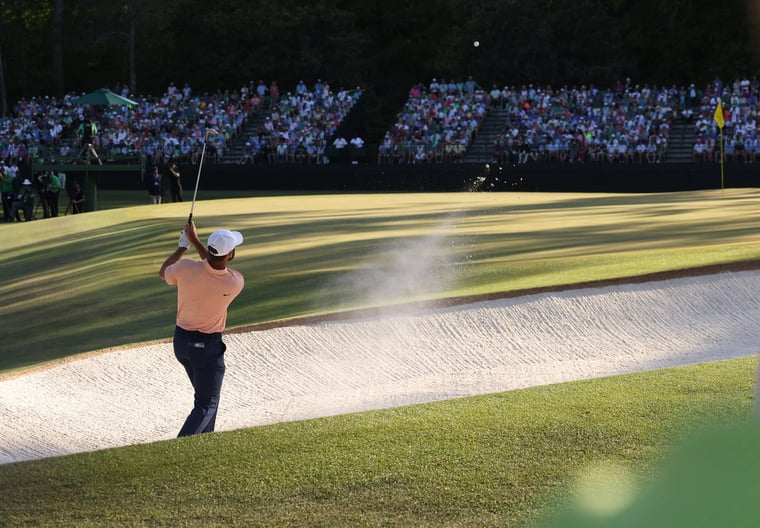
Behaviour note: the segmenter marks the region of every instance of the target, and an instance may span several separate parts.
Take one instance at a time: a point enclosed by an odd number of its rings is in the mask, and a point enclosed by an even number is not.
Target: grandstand
[[[408,100],[383,138],[374,141],[378,163],[529,162],[684,162],[687,156],[696,161],[715,161],[717,130],[711,116],[720,97],[726,112],[726,153],[743,162],[756,162],[758,81],[738,80],[733,83],[712,82],[691,98],[684,97],[684,88],[626,84],[602,91],[592,86],[569,87],[507,86],[487,92],[473,81],[440,83],[434,79],[428,87],[412,86]],[[170,159],[183,163],[197,163],[206,127],[222,132],[210,138],[209,158],[212,163],[325,163],[336,160],[327,157],[336,131],[362,96],[362,89],[332,91],[327,83],[319,84],[319,91],[295,89],[272,101],[268,95],[263,98],[236,89],[197,95],[187,86],[181,90],[171,85],[162,96],[137,97],[138,105],[132,108],[88,109],[74,104],[74,93],[61,99],[36,97],[16,103],[13,116],[0,121],[0,155],[4,161],[41,159],[73,160],[80,154],[76,129],[89,110],[101,125],[96,144],[103,158],[145,155],[150,164],[161,165]],[[692,156],[696,144],[707,144],[705,156]],[[306,158],[298,156],[301,146]]]
[[[99,125],[94,145],[104,166],[163,166],[171,161],[186,165],[197,165],[208,127],[221,132],[207,137],[206,163],[213,166],[240,166],[307,165],[376,164],[381,166],[462,164],[480,166],[487,164],[510,167],[584,165],[716,164],[719,160],[720,133],[712,117],[719,100],[723,102],[725,126],[723,131],[726,163],[751,165],[758,161],[757,120],[760,84],[756,79],[738,79],[729,84],[716,80],[698,90],[694,85],[657,87],[627,81],[607,90],[590,85],[553,87],[528,84],[485,90],[472,78],[462,81],[433,79],[428,85],[412,85],[407,100],[381,138],[348,137],[346,122],[359,120],[363,89],[335,90],[321,80],[309,89],[302,82],[288,92],[259,86],[197,94],[186,84],[182,90],[171,84],[161,96],[130,97],[138,103],[132,107],[85,107],[75,104],[75,93],[61,98],[35,97],[18,101],[11,117],[0,120],[0,154],[3,164],[26,176],[53,167],[57,170],[93,161],[81,149],[77,129],[88,113]],[[348,140],[360,141],[354,147]]]

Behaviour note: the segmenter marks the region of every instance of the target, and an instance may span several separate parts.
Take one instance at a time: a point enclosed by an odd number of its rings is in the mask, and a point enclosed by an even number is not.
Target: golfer
[[[177,436],[184,436],[214,431],[216,416],[225,369],[224,356],[226,347],[222,340],[222,333],[225,327],[228,306],[243,289],[244,279],[240,273],[226,266],[234,258],[235,248],[243,242],[243,237],[239,232],[222,229],[213,232],[208,239],[208,245],[204,247],[199,239],[194,223],[189,221],[180,235],[177,250],[169,256],[160,268],[159,276],[169,284],[177,286],[177,318],[173,344],[176,357],[186,370],[194,389],[194,407]],[[202,260],[182,258],[191,243]]]

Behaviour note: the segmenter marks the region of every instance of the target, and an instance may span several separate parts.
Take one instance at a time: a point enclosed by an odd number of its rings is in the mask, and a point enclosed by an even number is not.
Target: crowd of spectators
[[[751,79],[746,77],[725,84],[718,78],[708,85],[699,101],[699,105],[694,117],[696,138],[694,143],[693,160],[699,162],[713,162],[720,159],[720,146],[721,132],[715,125],[715,111],[720,100],[723,112],[724,127],[722,132],[724,160],[748,163],[757,162],[760,156],[760,140],[757,129],[757,121],[760,102],[760,82],[755,76]]]
[[[173,160],[183,163],[197,163],[205,140],[207,144],[206,154],[213,160],[222,157],[229,142],[240,130],[249,115],[250,101],[244,99],[239,90],[218,91],[212,94],[195,95],[187,83],[181,90],[172,83],[163,95],[157,98],[143,97],[136,99],[137,105],[130,107],[107,107],[99,117],[99,140],[95,143],[105,156],[114,157],[144,154],[151,165],[161,165]],[[207,129],[214,129],[217,134],[206,134]]]
[[[241,129],[250,115],[254,102],[242,96],[240,90],[228,90],[196,95],[187,83],[181,90],[172,83],[161,97],[134,97],[129,95],[126,87],[116,87],[116,92],[135,101],[136,105],[122,106],[96,106],[80,105],[75,102],[78,94],[70,93],[59,99],[34,97],[20,100],[14,108],[13,117],[0,120],[0,154],[3,163],[22,163],[40,158],[49,161],[64,161],[82,156],[80,139],[77,134],[81,124],[90,118],[96,126],[97,133],[92,135],[92,145],[101,159],[106,158],[146,155],[149,163],[162,165],[170,159],[187,163],[197,162],[205,138],[209,145],[207,149],[211,158],[221,157],[230,141]],[[207,127],[215,130],[219,133],[206,135]]]
[[[504,114],[503,128],[493,147],[494,160],[517,164],[535,162],[599,162],[654,163],[663,161],[670,143],[671,125],[678,119],[694,124],[693,160],[714,163],[718,158],[720,133],[712,116],[720,99],[724,112],[723,146],[726,161],[757,162],[760,149],[756,120],[760,103],[760,81],[745,77],[726,84],[717,79],[702,88],[692,85],[663,87],[633,84],[629,79],[605,90],[589,85],[557,88],[531,85],[483,88],[471,78],[464,80],[437,80],[412,86],[406,104],[378,145],[379,163],[462,162],[490,110],[497,109]],[[209,163],[221,160],[252,117],[261,117],[262,125],[246,142],[240,163],[326,163],[340,146],[334,132],[362,94],[361,89],[332,91],[329,84],[319,80],[310,87],[300,81],[292,91],[282,94],[277,83],[260,80],[237,89],[196,94],[187,83],[181,87],[170,84],[163,95],[134,97],[121,85],[113,90],[136,101],[135,106],[87,107],[75,103],[77,93],[60,97],[32,97],[16,102],[11,117],[0,118],[0,163],[12,170],[33,160],[60,161],[74,159],[83,155],[76,130],[90,116],[99,126],[92,144],[103,159],[144,154],[151,165],[164,165],[170,161],[197,164],[205,139]],[[357,145],[361,138],[351,138],[349,150]],[[209,127],[220,133],[205,134]]]
[[[465,153],[475,138],[488,110],[488,95],[471,77],[464,81],[450,81],[433,79],[427,87],[420,83],[411,88],[408,99],[392,128],[387,131],[378,149],[378,163],[395,163],[460,162],[464,160]]]
[[[657,87],[634,84],[628,79],[609,89],[600,89],[592,85],[553,87],[529,85],[496,87],[485,93],[471,78],[467,82],[433,80],[427,87],[417,83],[410,91],[407,102],[392,128],[386,132],[378,150],[378,162],[383,163],[416,163],[461,161],[475,138],[486,114],[495,108],[505,114],[502,131],[497,135],[492,154],[494,161],[516,164],[540,162],[659,163],[664,160],[671,142],[671,127],[676,120],[695,124],[694,161],[718,161],[719,131],[713,116],[718,101],[722,100],[725,116],[724,142],[725,160],[751,163],[758,160],[760,144],[756,124],[760,96],[757,79],[744,79],[726,85],[717,80],[703,88],[690,85]]]
[[[267,112],[263,122],[256,132],[247,138],[242,156],[239,163],[329,163],[329,142],[339,125],[361,96],[362,89],[347,90],[341,89],[334,93],[329,84],[318,79],[311,89],[303,81],[299,82],[294,91],[276,97],[269,94],[271,112]]]
[[[126,86],[118,86],[111,90],[135,103],[119,106],[80,105],[75,101],[80,94],[70,93],[61,98],[35,97],[20,100],[13,108],[12,117],[0,119],[0,172],[3,176],[3,203],[12,199],[28,179],[20,176],[20,167],[29,167],[32,184],[37,187],[39,172],[34,169],[37,163],[77,163],[84,160],[100,163],[119,159],[136,161],[143,155],[151,167],[168,167],[172,164],[197,164],[203,151],[209,163],[221,161],[234,139],[238,138],[251,118],[266,115],[265,123],[247,143],[243,162],[259,158],[271,162],[326,162],[327,142],[361,95],[361,89],[332,91],[328,83],[318,80],[311,91],[301,82],[292,93],[281,95],[277,83],[251,82],[237,90],[220,90],[214,93],[195,94],[188,83],[180,88],[171,83],[161,96],[132,96]],[[4,206],[4,220],[8,222],[7,213]],[[363,139],[353,138],[351,144]]]
[[[557,88],[532,86],[494,88],[490,93],[493,106],[508,111],[503,132],[496,140],[494,157],[499,161],[520,164],[531,162],[563,162],[658,163],[663,160],[668,147],[671,123],[678,110],[678,90],[635,85],[628,81],[612,89],[601,90],[593,86],[566,87]]]
[[[303,82],[291,93],[281,96],[276,81],[267,84],[250,82],[238,90],[220,90],[214,93],[195,94],[187,83],[181,88],[171,84],[160,97],[130,95],[126,87],[116,87],[113,91],[134,101],[136,105],[95,107],[76,104],[77,94],[68,94],[61,99],[32,97],[18,102],[11,117],[0,120],[0,156],[4,165],[19,164],[36,159],[62,161],[81,157],[90,152],[83,152],[77,132],[83,122],[91,119],[98,131],[92,136],[93,153],[104,159],[145,155],[150,165],[164,165],[171,160],[180,163],[198,163],[205,140],[207,161],[221,161],[234,139],[239,136],[251,117],[266,113],[270,117],[248,144],[247,157],[263,156],[269,161],[322,160],[330,136],[362,93],[359,89],[334,93],[326,82],[317,81],[313,90],[303,90]],[[206,134],[211,128],[218,134]]]

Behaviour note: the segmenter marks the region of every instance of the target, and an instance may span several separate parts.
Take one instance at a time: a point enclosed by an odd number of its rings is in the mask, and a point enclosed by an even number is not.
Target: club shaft
[[[207,140],[210,133],[219,135],[217,131],[213,129],[207,129],[207,130],[204,136],[204,140],[200,159],[199,164],[195,187],[192,200],[188,223],[192,222],[194,207],[196,200],[200,177],[204,159],[205,155],[206,145]]]
[[[188,223],[192,221],[194,207],[196,200],[199,183],[205,152],[206,146],[206,142],[204,141],[197,174],[195,187],[192,200]]]

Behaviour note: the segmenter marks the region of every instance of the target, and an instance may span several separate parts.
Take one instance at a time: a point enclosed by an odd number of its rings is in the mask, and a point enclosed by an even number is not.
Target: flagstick
[[[720,154],[721,160],[720,158],[721,168],[721,188],[723,191],[724,187],[724,165],[723,144],[723,140],[722,127],[719,128],[720,132]]]
[[[724,118],[722,104],[721,100],[719,99],[714,113],[713,118],[719,128],[720,136],[719,135],[720,143],[720,153],[721,175],[721,189],[724,190],[724,166],[723,143],[723,136],[722,132],[724,125]]]

